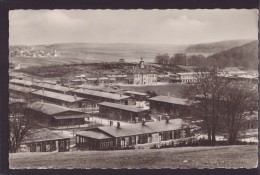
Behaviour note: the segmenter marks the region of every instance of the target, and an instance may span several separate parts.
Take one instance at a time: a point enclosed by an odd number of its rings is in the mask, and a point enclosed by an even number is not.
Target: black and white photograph
[[[8,144],[10,169],[163,169],[173,169],[256,168],[258,164],[258,14],[258,9],[184,9],[146,10],[142,9],[122,10],[103,9],[84,10],[47,9],[43,10],[9,10],[9,110],[8,119],[9,133]]]

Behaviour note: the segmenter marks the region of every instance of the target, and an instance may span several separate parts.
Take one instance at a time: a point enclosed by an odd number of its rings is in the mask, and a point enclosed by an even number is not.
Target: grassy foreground
[[[194,147],[170,148],[155,150],[135,150],[113,151],[80,151],[59,153],[55,152],[49,153],[19,153],[9,154],[9,163],[10,169],[40,168],[50,168],[54,169],[69,168],[77,168],[81,169],[92,168],[217,168],[253,168],[257,167],[257,145],[247,145],[245,146],[230,146],[208,147]]]

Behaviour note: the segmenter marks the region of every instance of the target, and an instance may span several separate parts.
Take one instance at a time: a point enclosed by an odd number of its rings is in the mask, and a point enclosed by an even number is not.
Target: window
[[[140,136],[136,136],[137,144],[141,144],[140,140]]]
[[[135,137],[133,135],[132,140],[132,145],[135,145],[136,143]]]
[[[152,137],[149,133],[148,138],[148,143],[151,143],[152,141]]]
[[[121,146],[125,146],[125,142],[123,137],[121,140]]]

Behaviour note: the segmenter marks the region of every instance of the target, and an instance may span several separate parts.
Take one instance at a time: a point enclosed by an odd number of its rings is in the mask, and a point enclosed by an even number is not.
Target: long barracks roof
[[[58,120],[61,119],[74,119],[85,118],[89,116],[88,114],[75,114],[77,115],[73,114],[75,115],[57,115],[53,116],[54,118]]]
[[[16,79],[12,79],[8,81],[13,84],[18,84],[24,86],[22,85],[31,86],[33,83],[31,81]]]
[[[187,99],[173,97],[167,96],[157,96],[155,97],[149,98],[150,101],[156,101],[168,103],[182,105],[190,106],[193,103]]]
[[[118,100],[129,98],[129,96],[116,94],[104,92],[91,90],[87,89],[75,89],[77,90],[73,90],[70,92],[75,92],[80,94],[87,95],[95,96],[109,99]]]
[[[12,90],[22,92],[27,93],[35,91],[37,91],[37,90],[32,88],[20,86],[18,85],[9,84],[9,89]]]
[[[125,91],[124,94],[132,94],[136,95],[147,96],[147,95],[148,94],[139,92],[133,91]]]
[[[69,102],[75,102],[83,100],[84,98],[74,96],[70,95],[68,95],[60,93],[53,92],[45,90],[37,90],[39,91],[32,92],[30,93],[37,95],[50,98],[64,101]]]
[[[87,130],[89,131],[80,131],[76,133],[78,135],[91,138],[96,139],[107,139],[111,138],[109,135],[104,133],[92,130]]]
[[[73,112],[75,114],[83,114],[83,112],[82,112],[68,108],[61,106],[49,103],[37,102],[36,102],[29,104],[28,107],[29,108],[46,114],[51,115],[55,115],[65,112]]]
[[[98,104],[100,105],[109,107],[123,110],[128,111],[139,113],[138,112],[148,111],[148,109],[139,108],[135,106],[126,105],[114,103],[108,102],[103,102]]]
[[[33,82],[25,80],[16,79],[12,79],[8,82],[10,82],[10,84],[17,84],[21,86],[31,86],[41,88],[51,89],[62,92],[66,92],[72,90],[72,88],[62,86],[57,84],[55,85],[46,83],[38,82]]]
[[[23,143],[31,143],[43,141],[58,140],[63,139],[67,139],[70,137],[66,137],[54,132],[49,130],[49,129],[44,128],[42,129],[32,130],[28,132],[23,140]]]
[[[73,89],[71,89],[71,88],[58,85],[54,85],[43,83],[38,83],[33,85],[40,88],[50,89],[48,90],[54,90],[62,92],[67,92]]]
[[[127,125],[120,126],[118,129],[116,126],[107,126],[99,127],[98,129],[114,137],[121,137],[128,136],[145,134],[162,132],[166,131],[170,131],[183,129],[188,128],[188,125],[181,119],[173,119],[168,121],[170,122],[166,124],[166,120],[159,121],[153,122],[146,122],[143,126],[142,123]]]

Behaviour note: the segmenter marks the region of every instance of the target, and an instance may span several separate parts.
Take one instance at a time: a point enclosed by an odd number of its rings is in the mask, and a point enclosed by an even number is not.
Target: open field
[[[141,92],[146,93],[146,91],[149,91],[157,93],[159,95],[163,95],[168,96],[166,95],[182,98],[180,97],[184,97],[183,92],[184,89],[190,85],[186,84],[181,84],[177,83],[175,84],[171,84],[159,85],[141,86],[123,86],[120,88],[127,90]]]
[[[81,151],[57,153],[58,152],[46,153],[15,153],[9,155],[9,159],[10,169],[40,168],[78,168],[82,169],[91,168],[217,168],[257,168],[257,145],[247,145],[245,146],[229,146],[207,147],[192,147],[170,148],[155,150],[134,150],[112,151]]]
[[[44,57],[40,58],[26,57],[11,57],[9,61],[14,61],[22,64],[20,66],[37,66],[48,65],[81,63],[98,62],[109,62],[118,61],[122,58],[129,62],[139,62],[141,57],[147,62],[153,62],[155,56],[160,53],[160,54],[167,53],[171,55],[179,52],[183,52],[186,46],[157,44],[130,44],[114,43],[110,44],[80,43],[68,43],[64,44],[43,45],[35,46],[36,50],[38,49],[43,50],[52,50],[56,49],[60,56],[59,57],[51,58]],[[12,46],[9,48],[13,48],[16,46]]]

